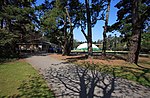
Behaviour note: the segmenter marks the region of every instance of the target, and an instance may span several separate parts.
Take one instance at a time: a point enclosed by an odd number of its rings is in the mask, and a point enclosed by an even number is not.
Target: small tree
[[[93,52],[92,54],[92,27],[94,27],[94,26],[97,22],[98,20],[102,20],[103,18],[104,17],[100,15],[100,12],[103,11],[104,4],[104,0],[92,0],[90,3],[89,0],[85,0],[85,4],[81,4],[81,8],[79,10],[79,15],[78,13],[79,17],[78,15],[79,19],[78,26],[81,27],[81,31],[85,37],[87,41],[88,45],[88,56],[92,56]],[[87,29],[87,34],[85,31],[86,27]]]

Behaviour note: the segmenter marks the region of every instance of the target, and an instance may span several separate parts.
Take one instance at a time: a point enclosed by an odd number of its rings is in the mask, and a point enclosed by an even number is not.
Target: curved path
[[[56,58],[49,57],[51,56],[49,55],[41,55],[37,56],[33,56],[28,58],[26,58],[26,62],[30,63],[33,67],[41,73],[47,81],[48,84],[52,89],[56,95],[56,98],[93,98],[94,95],[94,98],[150,98],[150,89],[132,82],[128,81],[127,80],[115,77],[115,75],[109,75],[95,71],[92,71],[87,68],[80,67],[72,64],[67,63]]]

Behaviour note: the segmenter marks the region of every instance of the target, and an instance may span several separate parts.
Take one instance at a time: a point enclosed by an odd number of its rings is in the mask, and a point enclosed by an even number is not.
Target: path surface
[[[44,78],[47,80],[48,84],[52,89],[56,95],[56,98],[80,98],[87,98],[87,96],[94,96],[94,98],[150,98],[150,89],[126,80],[114,77],[116,76],[114,75],[112,76],[95,71],[92,71],[87,68],[82,68],[72,64],[70,64],[60,60],[57,60],[57,58],[53,58],[49,56],[51,55],[41,55],[37,56],[33,56],[28,58],[26,58],[26,61],[32,65],[35,69],[39,70],[42,75],[43,73]]]

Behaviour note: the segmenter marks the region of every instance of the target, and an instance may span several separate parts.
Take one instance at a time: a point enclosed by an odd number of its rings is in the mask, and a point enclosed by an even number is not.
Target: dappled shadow
[[[150,69],[148,68],[147,68],[140,66],[140,68],[138,64],[138,67],[133,68],[133,67],[122,66],[121,68],[122,72],[121,71],[122,75],[124,73],[130,73],[131,74],[130,78],[128,75],[124,75],[127,77],[124,77],[128,79],[129,78],[132,80],[134,80],[141,84],[145,85],[150,87]],[[134,78],[132,76],[133,74]]]
[[[126,58],[122,56],[114,54],[106,54],[106,56],[103,56],[102,54],[100,55],[94,55],[93,57],[94,59],[107,60],[122,60],[126,61]]]
[[[102,69],[98,69],[95,64],[89,65],[91,64],[87,64],[83,67],[74,65],[69,65],[66,67],[54,68],[50,68],[48,71],[47,69],[46,78],[51,85],[54,89],[53,89],[55,93],[57,98],[114,98],[120,98],[128,97],[130,98],[135,97],[137,98],[142,97],[144,96],[146,98],[146,96],[150,95],[150,94],[146,92],[142,92],[145,91],[150,90],[150,89],[133,83],[123,79],[119,78],[116,77],[114,69],[112,69],[112,75],[104,73]],[[138,90],[141,89],[141,91]]]
[[[149,69],[150,71],[150,68],[142,66],[141,64],[137,64],[137,66],[143,69]],[[150,65],[150,63],[148,62],[143,63],[149,65]]]
[[[19,93],[18,96],[7,97],[10,98],[55,98],[52,96],[54,96],[50,89],[48,87],[45,83],[44,79],[43,79],[39,76],[29,76],[27,80],[22,81],[22,82],[19,87],[18,89]]]

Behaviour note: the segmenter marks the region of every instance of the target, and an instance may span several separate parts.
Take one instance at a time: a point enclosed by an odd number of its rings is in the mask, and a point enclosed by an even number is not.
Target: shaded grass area
[[[137,65],[130,65],[130,67],[124,66],[122,66],[110,67],[111,70],[111,68],[115,69],[116,76],[121,77],[125,79],[131,80],[136,82],[140,84],[145,86],[149,86],[150,88],[150,69],[146,68],[139,68],[135,66]]]
[[[19,58],[0,58],[0,64],[11,62],[15,61]]]
[[[33,98],[54,98],[54,94],[51,92],[50,91],[50,90],[43,79],[39,76],[34,76],[36,77],[31,77],[27,80],[23,81],[19,88],[17,89],[20,91],[20,95],[18,97]]]
[[[36,83],[34,78],[31,77],[39,77],[38,80],[43,82],[38,82],[39,85],[46,85],[42,90],[45,91],[47,91],[48,88],[45,82],[44,81],[38,73],[37,71],[32,68],[32,66],[25,62],[17,61],[14,62],[12,62],[0,64],[0,97],[4,96],[19,97],[26,97],[26,94],[23,94],[23,89],[26,89],[26,91],[29,91],[29,88],[25,88],[27,87],[31,87],[30,89],[31,90],[32,90],[31,88],[38,89],[42,87],[36,85],[37,83]],[[37,94],[39,93],[33,91],[32,93],[30,92],[30,94],[38,95]],[[49,89],[49,91],[48,91],[51,95],[52,97],[52,94]],[[32,81],[32,83],[30,83],[31,81],[27,81],[29,80],[33,80]],[[21,85],[25,84],[24,85],[24,86]],[[22,82],[25,81],[27,82]],[[37,79],[36,80],[37,82]]]
[[[112,74],[114,71],[114,73],[116,77],[120,77],[125,79],[130,80],[142,85],[150,87],[150,69],[148,68],[140,67],[136,65],[132,64],[130,64],[123,66],[124,65],[120,66],[119,65],[115,66],[109,65],[97,63],[97,64],[92,63],[92,64],[89,65],[93,65],[97,66],[97,70],[98,70],[105,73]],[[77,63],[81,66],[87,65],[85,64],[89,62],[85,62],[83,63]]]

